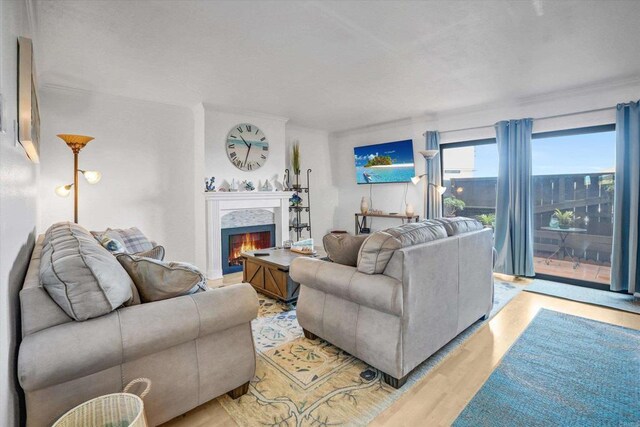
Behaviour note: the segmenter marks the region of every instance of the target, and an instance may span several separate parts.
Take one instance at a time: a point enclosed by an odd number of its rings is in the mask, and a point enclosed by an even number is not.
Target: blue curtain
[[[617,105],[616,124],[616,161],[612,265],[611,278],[611,290],[618,291],[625,291],[640,297],[640,282],[639,232],[640,228],[639,209],[640,187],[640,109],[639,102]]]
[[[430,162],[430,165],[426,165],[429,172],[427,177],[426,192],[426,196],[428,199],[429,210],[427,213],[425,205],[425,219],[428,219],[442,217],[442,197],[437,191],[437,186],[442,186],[441,166],[441,160],[439,155],[431,160],[426,160],[426,162]],[[440,135],[438,131],[426,131],[426,150],[440,150]]]
[[[532,119],[501,121],[495,124],[499,160],[495,234],[495,247],[497,251],[497,257],[495,271],[511,275],[528,276],[534,276],[532,226],[533,222],[532,207],[532,166],[531,151]]]

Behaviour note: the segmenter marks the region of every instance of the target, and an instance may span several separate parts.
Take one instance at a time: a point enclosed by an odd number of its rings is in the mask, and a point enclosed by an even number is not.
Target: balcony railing
[[[545,259],[557,250],[561,239],[557,232],[541,230],[541,228],[549,225],[556,209],[563,211],[573,211],[575,219],[574,226],[587,230],[580,233],[572,233],[566,237],[565,243],[570,253],[582,263],[606,267],[610,265],[612,238],[614,173],[580,174],[537,175],[533,177],[534,245],[534,256]],[[444,182],[448,189],[443,197],[455,197],[465,203],[464,209],[455,214],[471,217],[486,214],[495,213],[497,178],[452,178]]]

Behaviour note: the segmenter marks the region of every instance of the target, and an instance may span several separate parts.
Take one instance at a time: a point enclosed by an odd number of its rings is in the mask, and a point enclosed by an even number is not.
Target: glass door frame
[[[586,134],[615,131],[615,124],[606,124],[601,125],[542,132],[532,133],[532,145],[537,138],[538,139]],[[439,149],[441,179],[444,183],[444,150],[451,148],[456,148],[483,145],[497,144],[496,138],[484,138],[486,139],[471,140],[449,143],[441,143]],[[603,284],[584,280],[538,273],[536,272],[534,278],[553,281],[590,288],[602,290],[610,290],[610,285]]]

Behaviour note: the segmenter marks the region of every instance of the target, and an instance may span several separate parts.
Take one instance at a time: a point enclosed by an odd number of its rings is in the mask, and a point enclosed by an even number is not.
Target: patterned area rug
[[[301,327],[297,323],[295,308],[260,295],[260,307],[259,316],[252,324],[257,353],[257,364],[256,375],[250,386],[247,394],[236,400],[232,400],[226,395],[219,398],[219,402],[234,420],[241,426],[312,426],[365,425],[390,405],[487,321],[478,321],[415,369],[406,385],[400,390],[393,389],[383,382],[379,371],[347,353],[322,340],[309,340],[304,338]],[[505,282],[496,281],[494,303],[491,318],[523,289]]]
[[[489,425],[494,426],[640,426],[640,388],[638,374],[640,370],[640,331],[630,329],[548,310],[542,309],[515,343],[489,378],[456,420],[454,426],[460,427]]]

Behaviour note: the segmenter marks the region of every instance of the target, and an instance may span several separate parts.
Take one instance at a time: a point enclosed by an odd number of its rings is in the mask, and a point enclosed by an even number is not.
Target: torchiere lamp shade
[[[78,224],[78,207],[79,189],[78,174],[79,170],[78,165],[78,161],[79,153],[94,137],[84,135],[68,134],[58,134],[57,136],[65,142],[70,149],[72,149],[74,158],[74,183],[69,185],[67,190],[67,186],[58,187],[56,190],[56,194],[65,197],[71,187],[73,187],[74,195],[74,222]],[[98,182],[100,178],[100,173],[93,171],[87,171],[85,172],[92,172],[84,175],[90,183],[94,183]]]
[[[57,137],[61,138],[73,151],[74,153],[78,152],[83,148],[91,141],[95,138],[94,137],[82,135],[66,134],[58,134]]]

